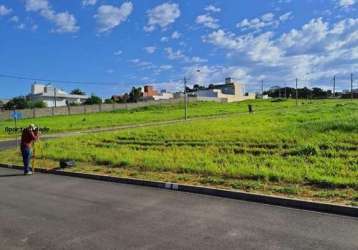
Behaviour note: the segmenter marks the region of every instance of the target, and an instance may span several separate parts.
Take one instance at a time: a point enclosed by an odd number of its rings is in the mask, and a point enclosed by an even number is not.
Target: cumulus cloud
[[[12,9],[7,7],[4,5],[0,5],[0,16],[4,16],[10,14],[12,11]]]
[[[9,20],[9,21],[14,23],[18,23],[20,20],[18,16],[12,16]]]
[[[153,64],[153,63],[141,60],[142,59],[136,58],[134,59],[129,60],[129,62],[130,62],[136,66],[137,67],[141,69],[153,69],[157,67]]]
[[[168,59],[173,60],[183,59],[186,58],[186,57],[181,50],[178,50],[176,51],[169,47],[164,49],[167,54],[168,58]]]
[[[226,77],[231,77],[236,81],[245,83],[253,81],[253,77],[249,74],[249,70],[247,68],[239,66],[231,66],[205,65],[199,66],[201,67],[195,66],[184,67],[184,73],[190,79],[192,84],[196,84],[205,85],[213,83],[215,84],[223,82]]]
[[[217,7],[216,7],[213,5],[209,5],[205,7],[205,11],[210,12],[221,12],[221,9]]]
[[[133,4],[130,2],[124,2],[121,6],[117,7],[112,5],[102,5],[98,8],[97,13],[95,16],[95,18],[97,21],[98,32],[108,32],[118,26],[123,22],[125,22],[133,10]]]
[[[267,13],[259,17],[251,19],[245,19],[236,25],[239,28],[244,31],[247,30],[252,30],[259,31],[264,28],[270,27],[271,28],[277,28],[281,23],[286,21],[292,18],[292,14],[293,13],[289,12],[280,16],[276,19],[274,14],[272,13]]]
[[[118,50],[113,53],[115,56],[119,56],[123,54],[123,51],[122,50]]]
[[[79,26],[77,26],[77,22],[75,17],[67,11],[63,12],[55,12],[50,5],[47,0],[25,0],[25,7],[26,11],[39,12],[41,16],[54,23],[56,27],[53,31],[59,33],[73,33],[78,31],[79,30]]]
[[[168,42],[169,40],[169,38],[165,36],[163,37],[161,37],[160,41],[163,42]]]
[[[266,32],[262,34],[251,33],[244,35],[238,35],[220,29],[212,32],[208,36],[203,37],[203,41],[223,50],[238,61],[243,65],[255,65],[247,71],[253,75],[262,76],[280,79],[292,79],[296,77],[302,77],[310,73],[311,79],[319,79],[336,74],[347,74],[358,66],[358,19],[348,18],[330,24],[321,18],[314,18],[304,25],[299,29],[293,29],[279,36],[275,36],[273,32]]]
[[[174,23],[176,19],[180,17],[181,13],[179,7],[179,5],[174,3],[164,3],[160,5],[159,5],[152,9],[147,11],[148,21],[147,25],[143,29],[147,32],[151,32],[155,30],[157,26],[161,28],[162,29],[166,29],[170,24]]]
[[[149,54],[153,54],[156,50],[157,48],[153,46],[147,46],[149,47],[145,47],[144,50]]]
[[[356,4],[357,2],[358,4],[358,1],[356,0],[338,0],[338,5],[341,7],[347,8],[352,6]]]
[[[205,15],[201,15],[197,16],[196,21],[197,24],[200,24],[208,28],[215,29],[219,28],[218,21],[219,20],[214,18],[208,14],[203,14]]]
[[[202,63],[207,62],[207,60],[199,57],[198,56],[190,57],[184,54],[182,50],[174,50],[173,48],[169,47],[164,49],[164,50],[166,52],[168,60],[181,60],[182,62],[189,63],[198,64]]]
[[[84,6],[88,6],[95,5],[97,2],[97,0],[82,0],[82,5]]]
[[[172,39],[179,39],[181,37],[181,33],[177,32],[179,31],[174,31],[171,36]]]

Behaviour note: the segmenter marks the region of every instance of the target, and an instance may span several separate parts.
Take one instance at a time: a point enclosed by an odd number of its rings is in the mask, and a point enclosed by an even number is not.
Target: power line
[[[15,75],[4,74],[0,74],[0,78],[16,79],[20,80],[24,80],[37,81],[46,82],[70,84],[75,84],[94,85],[118,85],[121,83],[115,82],[105,82],[87,81],[75,81],[59,80],[49,79],[39,78],[35,78],[23,76]]]

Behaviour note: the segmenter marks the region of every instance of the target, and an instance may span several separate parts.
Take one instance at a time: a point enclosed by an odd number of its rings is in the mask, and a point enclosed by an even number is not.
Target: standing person
[[[23,130],[21,140],[21,151],[23,159],[24,169],[24,174],[27,175],[32,175],[32,171],[31,170],[30,165],[32,154],[32,148],[33,144],[37,139],[38,141],[38,134],[36,131],[36,126],[32,123],[29,127]]]

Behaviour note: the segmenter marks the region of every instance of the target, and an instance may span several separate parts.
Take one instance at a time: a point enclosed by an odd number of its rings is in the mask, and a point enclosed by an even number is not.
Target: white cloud
[[[208,28],[215,29],[219,28],[218,21],[219,20],[212,17],[208,14],[203,14],[205,15],[201,15],[197,16],[196,21],[197,24],[200,24]]]
[[[119,56],[123,54],[123,51],[122,50],[118,50],[113,53],[115,56]]]
[[[153,46],[147,46],[149,47],[145,47],[144,49],[147,53],[152,54],[156,51],[157,48]]]
[[[110,31],[119,25],[123,22],[127,20],[128,16],[132,13],[133,9],[133,4],[130,2],[125,2],[119,7],[118,7],[110,5],[102,5],[98,8],[97,13],[95,16],[96,20],[97,20],[98,32],[106,32]]]
[[[97,2],[97,0],[82,0],[82,5],[85,6],[95,5]]]
[[[356,0],[338,0],[338,4],[340,7],[347,8],[352,6],[356,4],[357,2],[358,4],[358,1]]]
[[[227,33],[222,30],[218,30],[208,35],[204,40],[217,46],[234,52],[238,54],[245,54],[247,58],[253,61],[262,61],[266,63],[275,64],[279,60],[282,55],[281,49],[276,46],[271,39],[273,36],[273,32],[268,32],[255,36],[253,34],[249,34],[244,36],[236,36],[232,33]]]
[[[18,23],[20,20],[18,16],[12,16],[9,20],[14,23]]]
[[[171,65],[165,64],[167,65],[161,65],[158,67],[155,68],[157,69],[154,69],[153,73],[156,75],[158,75],[165,71],[166,71],[170,70],[174,67]]]
[[[288,12],[284,14],[280,16],[279,15],[279,20],[282,22],[288,21],[288,20],[292,19],[292,12]]]
[[[140,60],[142,59],[137,58],[135,59],[129,60],[129,62],[133,63],[135,66],[141,69],[152,69],[156,68],[154,64],[153,66],[153,63],[145,61]]]
[[[196,64],[203,63],[208,61],[209,60],[205,59],[199,57],[195,56],[191,58],[190,58],[189,62]]]
[[[42,16],[52,22],[56,25],[56,28],[52,31],[59,33],[73,33],[78,31],[79,30],[79,26],[77,26],[77,22],[75,17],[67,11],[63,12],[56,13],[52,8],[48,2],[47,0],[25,0],[25,7],[26,11],[28,11],[39,12],[41,16]]]
[[[167,37],[161,37],[160,41],[163,42],[168,42],[169,40],[169,38]]]
[[[4,5],[0,5],[0,16],[4,16],[10,14],[12,11],[12,9],[7,7]]]
[[[173,68],[173,66],[171,65],[161,65],[159,68],[162,70],[169,70]]]
[[[239,28],[243,31],[248,30],[252,30],[259,31],[263,29],[268,27],[272,28],[276,28],[282,23],[287,21],[292,18],[292,12],[288,12],[284,14],[275,19],[275,15],[272,13],[267,13],[259,17],[251,19],[245,19],[236,25]]]
[[[211,66],[205,65],[200,66],[191,66],[184,69],[185,73],[191,81],[192,85],[193,84],[207,85],[213,83],[217,84],[218,83],[222,83],[226,77],[230,77],[237,81],[246,83],[251,81],[254,79],[250,75],[247,68],[238,66],[219,66],[215,65]]]
[[[174,51],[172,48],[169,47],[164,49],[167,54],[168,58],[168,59],[173,60],[183,59],[186,58],[186,57],[181,50]]]
[[[204,42],[209,43],[229,54],[241,65],[252,65],[252,67],[248,67],[247,72],[259,78],[281,81],[289,81],[299,76],[300,80],[309,73],[312,80],[326,79],[334,74],[347,74],[355,69],[358,63],[358,19],[348,18],[330,24],[321,18],[315,18],[306,23],[299,29],[295,29],[276,37],[272,32],[268,32],[261,34],[252,33],[244,35],[239,35],[219,29],[202,38]]]
[[[49,4],[47,0],[25,0],[25,7],[26,11],[39,11],[46,10],[50,9],[50,8]]]
[[[169,60],[180,60],[186,63],[201,64],[199,63],[207,62],[207,60],[199,57],[198,56],[190,57],[184,54],[182,50],[175,50],[170,47],[164,49],[164,50],[166,53]]]
[[[210,12],[210,11],[213,12],[221,12],[221,9],[217,7],[216,7],[213,5],[209,5],[205,7],[205,11]]]
[[[179,31],[174,31],[171,36],[172,39],[179,39],[181,37],[181,33],[177,32]]]
[[[147,32],[151,32],[155,30],[158,25],[161,29],[166,29],[170,24],[174,23],[176,19],[180,17],[181,13],[179,7],[179,5],[174,3],[163,3],[148,11],[147,12],[148,18],[148,22],[144,29]]]
[[[328,23],[324,22],[321,17],[317,19],[313,19],[308,23],[303,26],[301,30],[294,29],[287,33],[282,35],[280,42],[280,46],[285,49],[289,48],[297,52],[304,52],[311,48],[312,46],[316,45],[321,41],[327,37],[328,31]]]
[[[13,16],[8,20],[11,22],[14,24],[15,24],[15,28],[22,30],[26,28],[26,24],[22,22],[20,22],[20,18],[17,16]]]

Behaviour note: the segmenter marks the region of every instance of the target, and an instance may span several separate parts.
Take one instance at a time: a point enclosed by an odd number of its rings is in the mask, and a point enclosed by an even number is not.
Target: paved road
[[[9,148],[13,148],[16,147],[16,140],[9,140],[5,141],[0,141],[0,150],[4,150]]]
[[[36,174],[32,177],[17,175],[21,172],[0,168],[0,249],[156,249],[287,249],[358,249],[358,220],[354,218],[298,210],[215,197],[150,188],[51,175]]]

